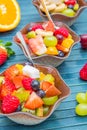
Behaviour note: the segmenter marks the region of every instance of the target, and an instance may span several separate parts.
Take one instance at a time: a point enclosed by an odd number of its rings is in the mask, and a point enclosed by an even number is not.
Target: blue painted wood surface
[[[64,80],[70,88],[71,89],[71,93],[69,97],[64,100],[51,116],[51,117],[47,119],[47,120],[40,124],[35,126],[25,126],[17,124],[8,119],[8,118],[0,116],[0,130],[28,130],[70,130],[86,130],[87,128],[87,116],[83,117],[80,117],[75,114],[75,107],[77,103],[75,99],[77,93],[80,92],[86,92],[87,90],[87,81],[82,81],[79,77],[79,72],[82,67],[86,62],[87,64],[87,50],[82,50],[79,42],[72,50],[70,56],[59,66],[57,68],[60,73],[60,74]],[[0,39],[4,40],[5,41],[12,41],[13,43],[13,37],[16,33],[19,30],[23,27],[28,23],[31,22],[40,21],[42,20],[37,11],[35,7],[33,6],[31,1],[29,0],[17,0],[20,6],[21,10],[21,21],[17,28],[12,31],[4,33],[0,33]],[[79,35],[86,33],[87,33],[87,9],[85,9],[81,14],[74,24],[70,27]],[[20,48],[19,48],[14,42],[12,47],[16,53],[16,55],[11,57],[4,65],[0,67],[0,73],[6,69],[6,68],[15,63],[22,62],[26,62],[27,60]]]

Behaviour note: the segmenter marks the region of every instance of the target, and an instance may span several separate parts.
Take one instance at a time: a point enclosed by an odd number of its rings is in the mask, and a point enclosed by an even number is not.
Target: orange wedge
[[[16,26],[17,28],[18,23],[19,25],[20,19],[20,8],[16,0],[0,0],[0,32],[3,32],[11,30],[15,28]]]

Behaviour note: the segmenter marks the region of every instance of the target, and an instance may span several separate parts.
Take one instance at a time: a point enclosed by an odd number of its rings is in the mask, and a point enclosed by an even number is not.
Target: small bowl
[[[60,13],[55,13],[51,14],[52,19],[55,21],[59,21],[60,23],[60,21],[68,25],[69,26],[71,26],[76,20],[79,16],[82,11],[86,8],[87,8],[87,2],[84,1],[86,0],[77,0],[78,4],[79,4],[79,8],[75,15],[75,16],[72,17],[66,16]],[[48,19],[46,15],[42,12],[39,5],[40,5],[38,0],[32,0],[33,5],[35,6],[39,13],[41,17],[45,20],[47,20]]]
[[[32,54],[31,52],[31,56],[35,63],[38,63],[47,65],[51,65],[55,67],[59,66],[67,57],[68,59],[68,55],[69,56],[73,46],[77,44],[75,43],[78,43],[80,41],[80,37],[73,31],[65,24],[61,22],[54,22],[56,26],[60,27],[64,27],[68,29],[69,33],[71,34],[74,41],[74,42],[70,49],[68,53],[64,55],[66,56],[62,57],[51,55],[47,55],[47,54],[39,56],[33,55]],[[22,30],[20,30],[22,34],[27,34],[28,30],[28,28],[37,23],[38,25],[38,23],[41,24],[45,23],[43,22],[37,22],[35,23],[30,23],[25,26]],[[28,58],[26,51],[23,47],[23,45],[17,41],[17,37],[15,36],[14,35],[13,39],[16,44],[23,50],[25,56]]]
[[[29,125],[35,125],[40,123],[47,119],[47,118],[51,116],[51,115],[59,105],[65,98],[69,96],[70,92],[70,89],[63,80],[59,73],[55,68],[51,66],[47,66],[38,64],[34,64],[36,65],[34,66],[42,72],[46,74],[49,73],[53,75],[55,79],[55,86],[61,91],[61,95],[60,93],[59,98],[55,104],[51,107],[49,112],[46,116],[42,117],[38,117],[27,112],[16,112],[9,114],[3,114],[1,111],[0,109],[0,115],[6,116],[7,117],[13,121],[20,124]],[[0,75],[1,77],[4,73],[3,71]]]

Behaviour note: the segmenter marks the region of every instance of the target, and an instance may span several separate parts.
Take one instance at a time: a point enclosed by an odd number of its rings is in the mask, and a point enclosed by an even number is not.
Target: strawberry
[[[23,87],[27,90],[29,90],[31,93],[33,90],[31,84],[31,82],[35,79],[33,79],[29,77],[24,77],[22,80]]]
[[[55,30],[54,33],[55,36],[59,34],[65,36],[63,37],[68,37],[69,36],[69,32],[68,31],[65,27],[61,27],[61,28]]]
[[[7,78],[5,78],[5,80],[1,87],[1,96],[2,98],[9,94],[11,94],[15,89],[16,91],[16,88],[12,81],[11,81]]]
[[[79,73],[81,79],[86,80],[87,80],[87,62],[81,69]]]
[[[37,29],[43,29],[43,26],[40,24],[37,24],[33,25],[31,30],[34,31]]]
[[[15,66],[17,65],[14,65],[6,69],[6,72],[5,70],[4,74],[7,79],[9,77],[10,81],[11,80],[20,73],[20,70]]]
[[[12,43],[8,42],[4,44],[2,43],[0,43],[0,66],[4,64],[8,58],[9,57],[14,54],[15,54],[13,50],[10,48],[8,47],[12,45]]]
[[[2,102],[2,106],[1,106],[3,113],[10,113],[15,112],[18,107],[20,103],[18,98],[14,96],[8,95],[4,97]]]

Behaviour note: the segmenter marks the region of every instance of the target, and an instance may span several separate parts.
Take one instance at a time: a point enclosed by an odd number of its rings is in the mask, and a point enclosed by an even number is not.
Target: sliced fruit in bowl
[[[18,124],[33,125],[38,124],[43,121],[47,119],[54,111],[59,104],[67,97],[68,97],[70,93],[70,89],[69,88],[65,83],[61,77],[58,72],[54,67],[36,64],[34,64],[34,67],[29,65],[30,64],[22,64],[18,63],[20,64],[15,64],[6,69],[3,73],[0,74],[0,115],[6,116],[15,122],[20,123]],[[20,78],[20,82],[17,78],[18,76]],[[8,74],[9,72],[9,76],[8,78]],[[16,79],[18,80],[16,81],[15,81]]]
[[[74,32],[66,25],[60,22],[55,22],[55,24],[57,28],[55,28],[53,23],[50,21],[43,21],[45,22],[41,22],[31,23],[25,26],[21,31],[22,34],[25,40],[27,47],[29,50],[31,54],[33,60],[36,62],[49,65],[57,66],[63,62],[69,55],[72,48],[80,39],[78,35]],[[22,49],[26,57],[28,57],[26,53],[26,51],[23,47],[22,42],[21,44],[19,40],[16,35],[15,37],[14,35],[14,40]],[[49,62],[50,60],[50,64]],[[57,65],[54,65],[55,64]]]

